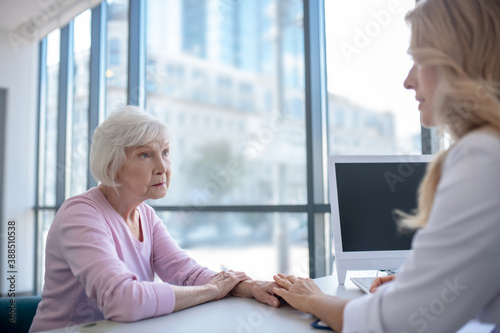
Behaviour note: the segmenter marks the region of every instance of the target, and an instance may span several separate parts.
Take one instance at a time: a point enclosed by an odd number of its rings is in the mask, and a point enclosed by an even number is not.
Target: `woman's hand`
[[[301,311],[312,314],[320,319],[337,332],[341,332],[343,327],[343,313],[348,300],[342,299],[337,297],[324,294],[312,279],[308,278],[298,278],[292,275],[287,276],[283,274],[279,274],[273,277],[276,282],[281,288],[273,288],[274,294],[280,296],[293,307]]]
[[[216,300],[223,298],[239,283],[251,279],[244,272],[223,271],[218,273],[206,284],[202,286],[179,286],[171,285],[175,296],[175,301],[174,312],[203,303]]]
[[[285,301],[293,307],[304,312],[311,313],[311,302],[313,298],[325,295],[311,278],[298,278],[292,275],[285,275],[280,273],[272,278],[276,281],[275,282],[282,288],[274,288],[273,293],[282,297]]]
[[[278,299],[274,296],[273,289],[279,287],[275,282],[263,281],[252,281],[253,285],[251,291],[253,297],[260,302],[276,308],[279,307],[280,303]]]
[[[239,272],[228,270],[229,271],[224,271],[217,273],[207,285],[213,287],[214,295],[214,300],[218,300],[223,298],[227,296],[230,291],[237,285],[241,282],[246,280],[250,280],[252,279],[243,272]]]
[[[370,288],[370,293],[374,293],[378,288],[381,285],[387,282],[394,280],[394,277],[395,279],[396,275],[387,275],[389,276],[378,277],[374,280]]]

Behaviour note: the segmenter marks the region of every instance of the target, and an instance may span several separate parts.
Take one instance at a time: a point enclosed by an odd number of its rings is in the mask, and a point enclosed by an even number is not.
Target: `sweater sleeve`
[[[184,286],[194,286],[203,285],[209,282],[216,273],[203,266],[198,265],[195,260],[188,256],[186,252],[182,250],[172,238],[166,228],[161,219],[151,210],[155,220],[153,227],[153,263],[156,274],[164,281],[175,285]]]
[[[118,321],[129,322],[151,317],[167,314],[173,311],[175,303],[175,296],[170,284],[139,281],[138,277],[126,267],[124,263],[119,258],[116,247],[120,240],[114,238],[109,226],[103,222],[103,215],[97,208],[85,203],[78,202],[68,204],[61,213],[58,231],[61,250],[73,274],[82,284],[88,297],[94,299],[106,319]]]
[[[498,139],[488,135],[477,133],[459,143],[450,153],[443,168],[443,175],[437,190],[433,206],[427,226],[414,237],[413,250],[400,273],[394,281],[382,286],[376,293],[349,302],[344,311],[344,333],[361,332],[455,332],[469,320],[483,311],[498,311],[491,305],[498,304],[500,291],[500,262],[498,258],[500,251],[500,177],[497,169],[500,164],[500,144]],[[492,313],[488,319],[499,325],[500,313]]]

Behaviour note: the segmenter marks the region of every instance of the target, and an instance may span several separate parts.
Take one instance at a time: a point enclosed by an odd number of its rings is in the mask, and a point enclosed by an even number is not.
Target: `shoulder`
[[[67,241],[69,242],[83,239],[84,234],[100,234],[108,236],[112,234],[111,222],[104,203],[101,199],[96,191],[101,192],[97,189],[93,188],[79,195],[74,196],[66,200],[57,212],[51,225],[48,236],[47,243],[51,240],[54,245]]]
[[[88,210],[88,209],[95,210],[105,210],[105,203],[106,199],[102,194],[97,188],[93,188],[83,193],[69,198],[64,202],[59,211],[63,212],[68,211],[73,211],[81,209]]]
[[[482,129],[471,132],[460,139],[450,153],[450,155],[453,154],[457,155],[465,153],[488,153],[491,157],[496,158],[500,158],[500,133],[490,129]]]
[[[446,172],[447,170],[462,169],[470,174],[475,174],[475,175],[492,172],[496,173],[496,169],[491,169],[500,163],[500,133],[487,129],[483,129],[472,132],[468,134],[458,141],[454,147],[452,147],[444,164],[443,170]]]
[[[57,227],[73,227],[77,225],[84,225],[88,226],[97,225],[100,227],[110,223],[102,223],[102,221],[109,221],[112,212],[110,211],[111,207],[98,188],[93,188],[83,193],[66,200],[57,212],[53,224]]]
[[[464,137],[451,148],[444,162],[441,179],[436,192],[436,199],[439,203],[446,198],[453,198],[455,201],[455,209],[460,209],[457,207],[469,207],[474,204],[483,204],[488,203],[491,209],[496,210],[500,207],[500,174],[498,170],[498,165],[500,165],[500,136],[494,132],[487,130],[479,130],[470,133]]]

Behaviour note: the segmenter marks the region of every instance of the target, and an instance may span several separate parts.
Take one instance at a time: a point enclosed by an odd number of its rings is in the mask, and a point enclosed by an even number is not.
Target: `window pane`
[[[293,274],[300,276],[309,276],[309,257],[307,241],[307,214],[259,213],[219,213],[193,212],[157,212],[158,216],[163,220],[175,241],[194,259],[200,264],[216,271],[228,269],[243,271],[253,278],[258,279],[271,280],[274,273],[281,272]]]
[[[128,0],[107,0],[107,46],[106,69],[105,73],[106,79],[106,101],[105,114],[107,115],[118,107],[127,104],[128,64],[128,31],[129,27],[128,16],[129,7]]]
[[[174,205],[291,204],[304,204],[306,200],[306,172],[304,100],[304,34],[302,24],[303,4],[300,0],[218,1],[175,1],[149,0],[147,8],[147,54],[146,69],[147,109],[167,123],[170,129],[173,172],[171,195],[156,203]]]
[[[329,154],[421,154],[421,143],[419,114],[413,92],[405,91],[403,82],[412,65],[412,59],[407,55],[410,33],[409,28],[404,20],[405,13],[415,6],[415,0],[407,0],[396,2],[383,0],[366,0],[350,1],[328,0],[325,5],[328,80]]]
[[[58,88],[59,77],[60,49],[60,30],[58,29],[47,35],[47,55],[46,72],[47,70],[46,82],[42,82],[46,87],[46,105],[41,106],[40,121],[39,156],[39,205],[45,205],[50,206],[55,205],[55,197],[56,175],[63,173],[57,172],[64,166],[57,166],[57,161],[56,157],[58,100],[59,93]]]
[[[37,253],[38,271],[39,283],[37,286],[37,293],[40,294],[44,283],[45,267],[45,257],[46,241],[49,229],[55,216],[55,210],[39,210],[38,213],[38,218],[39,232],[37,236],[38,238],[38,246]]]
[[[69,168],[66,169],[68,173],[68,196],[73,196],[81,193],[85,191],[87,186],[87,165],[89,145],[88,135],[89,97],[90,61],[90,55],[91,33],[90,29],[91,19],[91,11],[89,9],[74,19],[74,89],[72,113],[68,114],[68,123],[70,127],[67,139],[69,150],[68,158]]]

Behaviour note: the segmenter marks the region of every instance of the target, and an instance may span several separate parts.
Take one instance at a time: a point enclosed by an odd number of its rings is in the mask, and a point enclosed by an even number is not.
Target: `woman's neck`
[[[98,188],[103,194],[109,203],[128,224],[131,221],[135,221],[136,219],[137,210],[136,209],[142,202],[136,199],[136,200],[130,197],[123,193],[120,193],[119,189],[115,189],[109,186],[104,185],[100,184]]]

